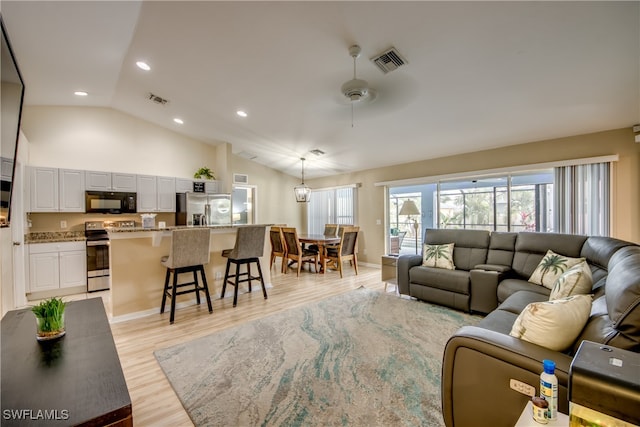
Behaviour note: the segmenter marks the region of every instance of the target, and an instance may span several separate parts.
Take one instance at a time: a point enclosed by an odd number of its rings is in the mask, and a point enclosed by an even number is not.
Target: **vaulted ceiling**
[[[387,1],[283,2],[89,1],[2,1],[0,9],[26,84],[26,105],[107,106],[211,144],[229,142],[236,153],[295,176],[299,174],[301,156],[308,159],[304,167],[310,178],[533,141],[631,126],[640,122],[640,2],[405,2]],[[363,52],[357,60],[357,75],[379,94],[373,103],[362,102],[352,107],[339,88],[354,75],[349,46],[359,44]],[[384,75],[370,59],[394,46],[408,64]],[[169,101],[164,106],[150,100],[150,93]],[[135,66],[140,59],[150,64],[150,72]],[[81,99],[73,94],[79,89],[89,93]],[[235,115],[240,108],[249,114],[245,119]],[[319,156],[308,153],[315,148],[326,153]],[[172,121],[177,116],[185,122],[181,126]]]

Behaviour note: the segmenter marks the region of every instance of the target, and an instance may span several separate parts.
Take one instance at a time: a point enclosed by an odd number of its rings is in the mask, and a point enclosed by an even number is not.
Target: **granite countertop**
[[[111,233],[120,233],[143,232],[172,231],[172,230],[181,229],[204,228],[213,229],[233,229],[238,227],[238,225],[213,225],[209,226],[170,226],[161,228],[157,227],[143,228],[145,227],[127,227],[119,228],[115,227],[111,228],[112,227],[107,228],[107,231]]]
[[[84,231],[62,231],[58,232],[34,232],[25,234],[24,239],[25,244],[42,243],[68,242],[85,241],[86,239]]]

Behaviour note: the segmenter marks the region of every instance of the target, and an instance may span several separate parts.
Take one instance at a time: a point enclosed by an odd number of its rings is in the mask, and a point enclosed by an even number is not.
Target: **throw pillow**
[[[524,308],[514,323],[510,335],[555,351],[564,351],[572,345],[583,329],[590,315],[592,299],[591,295],[575,295],[565,298],[549,301],[531,303]]]
[[[456,269],[453,260],[453,255],[454,243],[449,243],[451,244],[435,245],[424,244],[423,251],[423,266],[447,269]]]
[[[549,300],[553,300],[579,294],[587,294],[591,292],[593,282],[591,270],[586,261],[583,261],[572,267],[560,276],[555,282],[551,292]]]
[[[529,279],[529,282],[543,286],[551,290],[558,277],[575,265],[585,260],[584,258],[572,258],[557,254],[551,250],[548,250],[546,254],[540,262]]]

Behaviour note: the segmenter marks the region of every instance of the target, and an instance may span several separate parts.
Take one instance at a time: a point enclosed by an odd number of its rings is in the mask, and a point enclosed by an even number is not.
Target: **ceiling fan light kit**
[[[353,79],[346,82],[341,86],[341,93],[347,98],[351,108],[351,127],[353,127],[353,108],[354,104],[366,101],[370,103],[374,101],[376,97],[376,92],[370,88],[366,80],[356,78],[356,59],[361,55],[361,49],[359,45],[352,45],[349,49],[349,53],[353,60]]]

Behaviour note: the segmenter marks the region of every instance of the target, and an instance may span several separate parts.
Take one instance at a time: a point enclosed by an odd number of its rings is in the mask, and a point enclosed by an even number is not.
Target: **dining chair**
[[[340,225],[338,224],[325,224],[323,235],[326,236],[336,237],[339,236],[339,230]],[[319,249],[318,245],[313,244],[309,246],[309,250],[313,250],[318,251]],[[327,246],[337,246],[337,244],[331,244]]]
[[[313,261],[315,272],[318,273],[319,257],[319,252],[316,250],[304,249],[297,235],[296,228],[290,227],[283,227],[281,230],[284,237],[286,254],[286,258],[285,259],[293,261],[297,263],[297,275],[299,276],[303,262],[307,262],[308,263]],[[287,274],[287,267],[285,262],[285,266],[283,272]]]
[[[338,234],[339,224],[325,224],[324,233],[322,233],[326,236],[338,236]]]
[[[270,231],[271,254],[270,257],[270,269],[271,269],[277,257],[281,257],[282,259],[281,272],[284,272],[286,267],[286,249],[282,232],[281,227],[277,226],[271,226]]]
[[[171,299],[170,324],[174,324],[176,301],[177,295],[195,292],[197,304],[201,304],[200,292],[204,292],[210,314],[213,310],[203,265],[208,263],[210,259],[210,228],[203,229],[183,229],[173,230],[169,256],[161,257],[161,264],[167,268],[161,305],[160,313],[164,313],[167,296]],[[193,273],[193,281],[186,283],[178,283],[178,276],[183,273]],[[193,285],[193,288],[180,291],[177,289]],[[201,273],[202,287],[198,280],[197,272]],[[173,273],[173,282],[169,280]]]
[[[337,248],[331,247],[327,248],[325,257],[337,267],[340,273],[341,279],[343,276],[343,264],[345,261],[349,261],[353,264],[356,276],[358,274],[357,257],[357,240],[359,232],[359,227],[355,226],[345,226],[340,228],[341,232],[341,239]]]
[[[252,292],[252,280],[259,280],[261,283],[264,299],[268,298],[264,281],[261,269],[259,257],[263,257],[266,226],[242,226],[237,228],[236,241],[233,249],[226,249],[222,251],[222,256],[227,258],[227,262],[221,295],[224,299],[227,284],[234,286],[234,292],[233,307],[237,305],[239,283],[248,282],[248,291]],[[256,264],[258,275],[252,277],[251,268],[252,264]],[[230,268],[231,264],[235,264],[235,272],[230,276]],[[247,271],[241,272],[241,265],[246,265]]]

